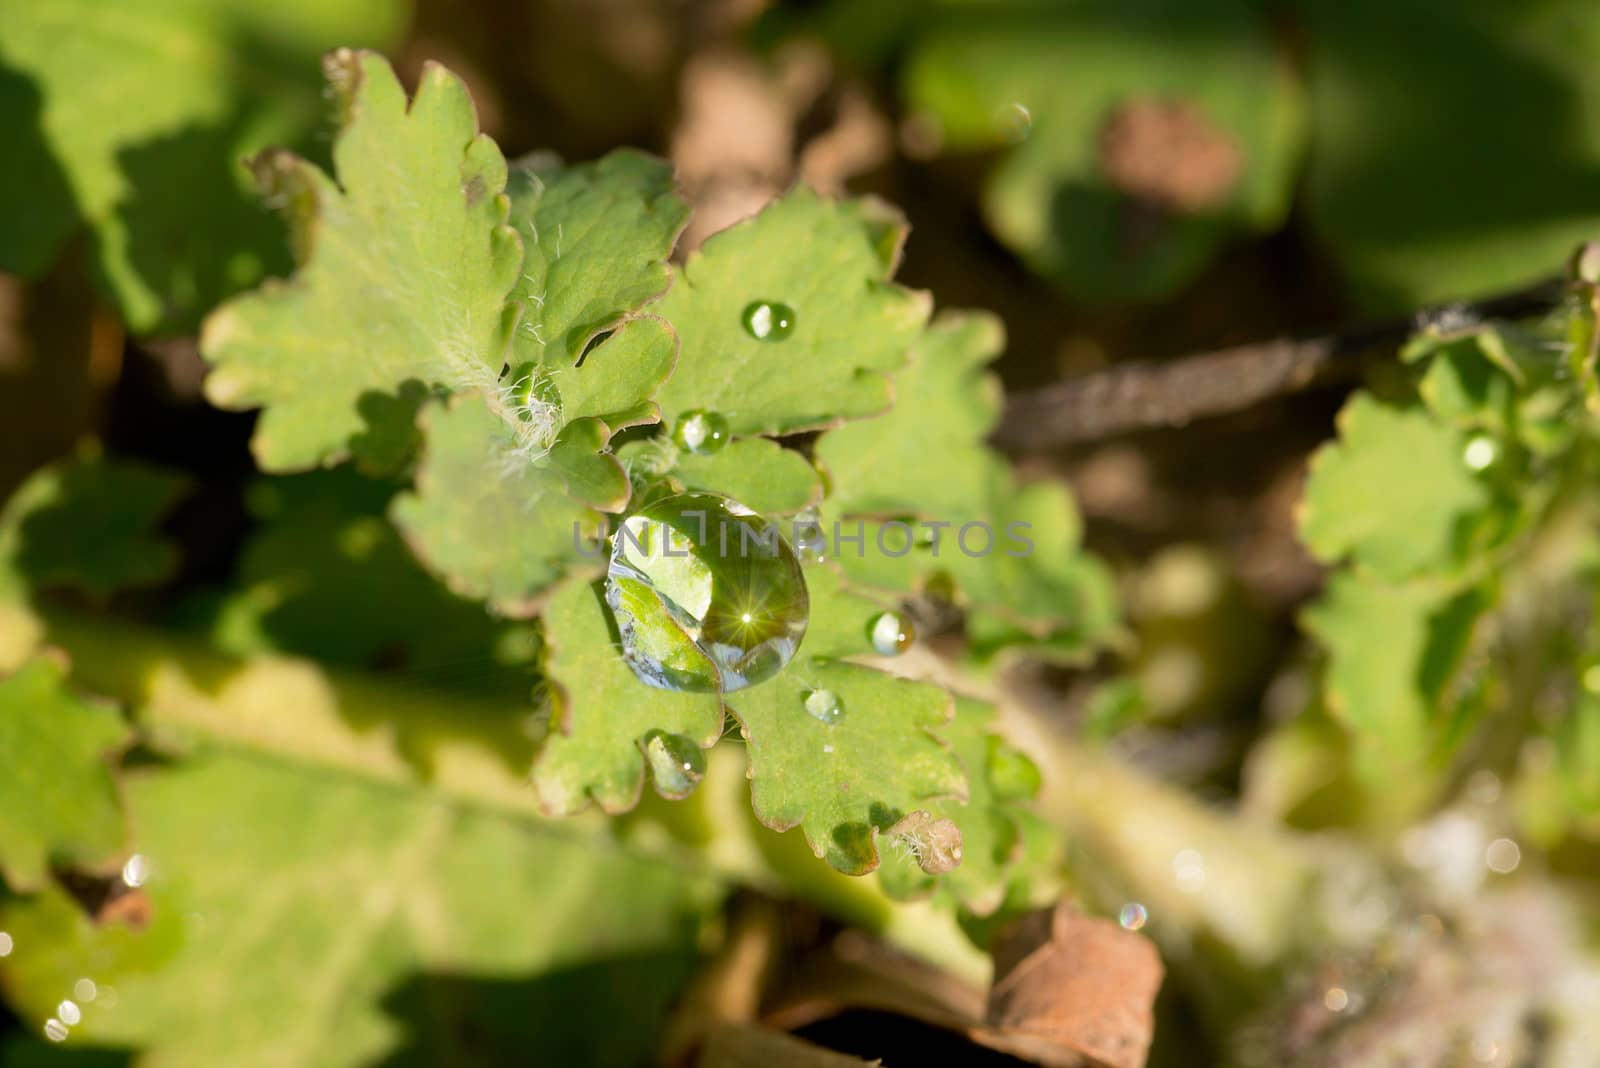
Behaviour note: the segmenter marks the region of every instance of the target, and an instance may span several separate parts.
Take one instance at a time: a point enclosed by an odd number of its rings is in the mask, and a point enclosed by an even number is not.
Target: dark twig
[[[1452,305],[1331,334],[1302,338],[1283,338],[1211,352],[1189,355],[1164,363],[1130,363],[1008,397],[1003,421],[993,436],[994,443],[1005,448],[1038,449],[1097,440],[1132,431],[1185,425],[1193,420],[1238,411],[1275,396],[1296,392],[1331,377],[1337,369],[1359,366],[1360,358],[1380,348],[1397,345],[1416,329],[1419,321],[1519,319],[1548,310],[1564,293],[1561,280],[1547,280],[1531,287],[1473,303]]]

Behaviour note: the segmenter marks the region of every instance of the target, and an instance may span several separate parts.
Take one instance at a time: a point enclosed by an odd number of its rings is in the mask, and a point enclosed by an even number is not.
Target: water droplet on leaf
[[[719,413],[703,410],[694,410],[684,414],[675,428],[674,437],[680,446],[697,455],[710,455],[720,451],[729,440],[730,428],[728,420]]]
[[[131,856],[124,865],[121,873],[123,882],[130,888],[137,888],[141,886],[147,881],[150,871],[150,865],[147,857],[136,853]]]
[[[781,341],[792,333],[795,323],[795,312],[789,305],[768,301],[758,301],[750,304],[743,310],[742,321],[747,332],[757,340],[770,341]]]
[[[678,799],[690,794],[704,775],[705,764],[703,750],[689,738],[656,731],[647,738],[644,749],[658,790],[665,798]]]
[[[765,681],[778,673],[797,651],[809,621],[809,598],[800,565],[778,527],[735,502],[714,494],[682,494],[653,502],[627,518],[615,534],[606,583],[607,601],[615,615],[626,661],[641,681],[660,688],[691,692],[735,691]]]
[[[809,692],[804,699],[804,705],[807,713],[823,723],[832,724],[837,722],[843,717],[843,701],[832,691],[825,689],[817,689]]]
[[[914,641],[914,629],[909,621],[899,613],[891,611],[885,611],[873,617],[868,629],[869,638],[875,651],[881,656],[896,656],[906,651]]]

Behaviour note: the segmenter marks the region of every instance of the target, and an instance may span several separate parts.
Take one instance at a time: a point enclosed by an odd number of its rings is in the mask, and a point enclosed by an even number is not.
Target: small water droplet
[[[1508,874],[1516,870],[1520,863],[1521,858],[1520,847],[1514,840],[1507,838],[1497,838],[1488,845],[1485,851],[1485,862],[1487,867],[1496,874]]]
[[[606,583],[606,598],[616,618],[625,659],[642,682],[661,688],[689,692],[731,692],[774,677],[797,651],[809,619],[809,598],[800,564],[777,526],[727,498],[709,494],[684,494],[651,503],[626,519],[615,535]]]
[[[804,699],[805,710],[814,718],[824,723],[833,724],[841,720],[844,710],[842,700],[832,691],[825,689],[816,689],[809,692]]]
[[[703,778],[705,765],[703,750],[690,739],[679,735],[657,732],[649,736],[645,744],[645,753],[658,790],[663,796],[674,799],[687,796]]]
[[[869,624],[868,633],[873,648],[880,656],[897,656],[909,649],[915,638],[914,629],[909,621],[897,612],[887,611],[875,615]]]
[[[0,930],[0,958],[8,956],[12,951],[14,947],[14,939],[6,932]]]
[[[69,1036],[69,1028],[56,1018],[50,1018],[44,1023],[43,1033],[52,1042],[62,1042]]]
[[[995,116],[995,125],[1005,139],[1014,144],[1026,140],[1031,133],[1033,118],[1030,108],[1018,101],[1012,101],[998,109]]]
[[[123,882],[130,888],[139,888],[148,880],[150,873],[150,864],[148,859],[144,854],[135,853],[125,863],[121,873]]]
[[[1495,440],[1486,435],[1478,435],[1471,438],[1463,450],[1463,458],[1466,466],[1475,471],[1485,470],[1495,462],[1500,450]]]
[[[1141,930],[1146,924],[1148,919],[1148,911],[1143,904],[1136,902],[1131,902],[1122,906],[1118,918],[1119,924],[1125,929],[1133,931]]]
[[[770,301],[757,301],[748,305],[743,311],[742,320],[745,329],[754,339],[766,341],[780,341],[791,335],[795,325],[795,310],[786,304]]]
[[[81,978],[74,985],[74,995],[79,1002],[88,1003],[95,1001],[98,994],[97,984],[90,978]]]
[[[64,1000],[57,1006],[57,1014],[61,1021],[69,1026],[76,1026],[81,1020],[81,1012],[77,1004],[70,1000]]]
[[[710,455],[720,451],[728,442],[730,431],[729,421],[718,412],[697,409],[685,413],[678,422],[673,435],[680,446],[697,455]]]

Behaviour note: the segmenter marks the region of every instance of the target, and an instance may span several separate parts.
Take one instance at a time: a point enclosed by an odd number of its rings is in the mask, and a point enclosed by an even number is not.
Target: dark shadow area
[[[0,65],[0,197],[4,210],[0,215],[0,270],[34,278],[46,269],[69,234],[79,222],[79,211],[67,178],[47,142],[42,125],[42,97],[33,81],[19,72]]]
[[[614,1068],[648,1064],[674,993],[690,975],[696,958],[686,948],[589,961],[528,978],[496,980],[436,974],[415,976],[384,998],[383,1008],[407,1030],[405,1044],[381,1062],[383,1068],[408,1068],[439,1065],[464,1067],[533,1064]]]

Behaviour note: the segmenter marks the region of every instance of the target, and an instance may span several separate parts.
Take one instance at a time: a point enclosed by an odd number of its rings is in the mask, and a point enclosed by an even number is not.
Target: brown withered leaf
[[[995,979],[989,997],[982,1042],[1045,1065],[1064,1066],[1085,1063],[1113,1068],[1138,1068],[1145,1063],[1154,1028],[1153,1004],[1165,971],[1153,943],[1107,919],[1087,916],[1062,903],[1052,909],[1029,914],[1000,931],[991,947],[995,962]]]

